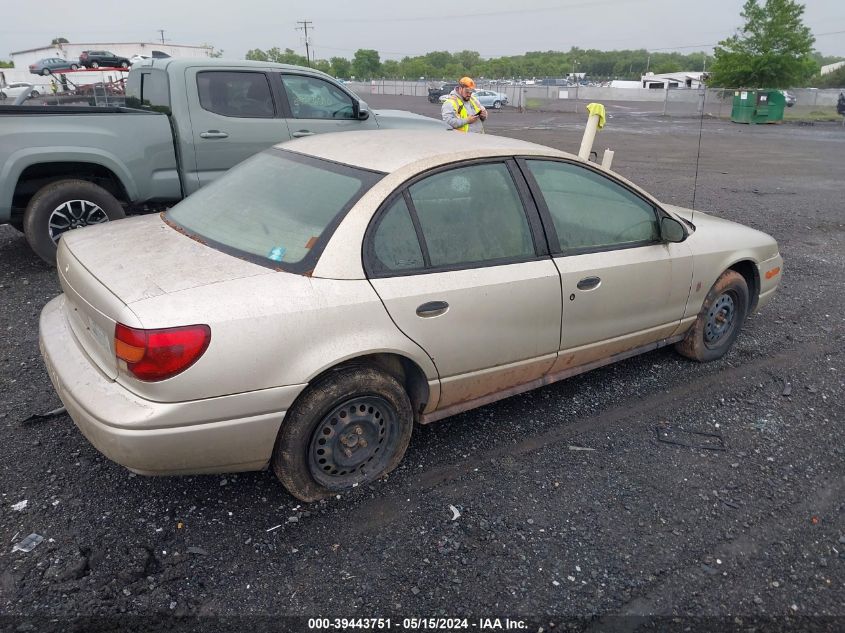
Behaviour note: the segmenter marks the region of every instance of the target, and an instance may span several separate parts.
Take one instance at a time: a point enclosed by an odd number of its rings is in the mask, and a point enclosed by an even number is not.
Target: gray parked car
[[[51,74],[52,72],[72,70],[76,70],[80,67],[78,63],[69,61],[61,58],[45,58],[29,65],[29,71],[33,74],[46,76]]]

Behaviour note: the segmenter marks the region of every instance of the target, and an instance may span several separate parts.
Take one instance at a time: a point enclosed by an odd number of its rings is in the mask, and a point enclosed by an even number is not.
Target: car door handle
[[[600,277],[593,276],[591,277],[587,277],[583,279],[578,282],[576,287],[580,290],[591,290],[596,288],[600,285],[601,281]]]
[[[206,139],[211,139],[226,138],[228,137],[228,133],[217,130],[210,130],[205,132],[200,133],[200,137]]]
[[[294,138],[298,138],[310,136],[314,135],[315,133],[308,130],[300,130],[291,134]]]
[[[416,309],[416,314],[421,317],[428,318],[438,316],[443,314],[449,309],[449,304],[444,301],[431,301],[433,302],[428,302],[421,305]]]

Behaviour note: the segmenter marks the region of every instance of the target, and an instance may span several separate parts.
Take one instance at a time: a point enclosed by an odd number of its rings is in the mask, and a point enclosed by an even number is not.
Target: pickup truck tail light
[[[158,329],[139,329],[116,323],[114,336],[115,352],[119,361],[123,361],[127,370],[140,380],[151,382],[160,381],[177,375],[192,365],[204,354],[210,342],[211,331],[208,325],[194,325],[181,327]]]

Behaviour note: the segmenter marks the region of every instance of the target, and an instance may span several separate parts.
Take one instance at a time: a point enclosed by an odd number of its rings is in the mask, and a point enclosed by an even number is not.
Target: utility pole
[[[303,20],[305,21],[297,21],[297,24],[303,25],[300,27],[296,27],[296,30],[303,30],[305,39],[306,53],[307,64],[310,68],[310,45],[308,35],[308,29],[310,25],[313,31],[313,21]]]
[[[160,37],[162,45],[163,44],[165,44],[165,40],[164,35],[165,31],[163,29],[159,29]]]

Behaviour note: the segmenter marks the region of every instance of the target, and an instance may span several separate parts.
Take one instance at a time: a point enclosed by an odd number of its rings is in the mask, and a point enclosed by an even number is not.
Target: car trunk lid
[[[60,241],[57,257],[57,266],[61,285],[66,297],[65,309],[67,319],[79,343],[98,368],[111,379],[116,379],[118,369],[114,346],[115,325],[119,322],[131,327],[148,327],[133,312],[131,305],[138,301],[199,286],[224,282],[232,279],[272,273],[272,270],[240,260],[198,243],[170,227],[157,215],[127,219],[69,232]]]

